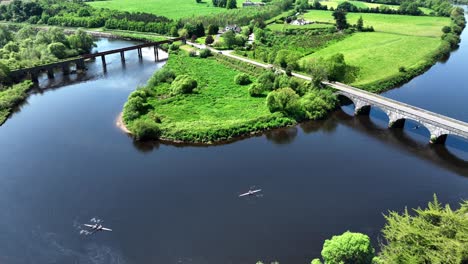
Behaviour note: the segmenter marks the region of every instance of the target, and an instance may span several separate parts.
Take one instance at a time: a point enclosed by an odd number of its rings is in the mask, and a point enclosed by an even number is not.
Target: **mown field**
[[[347,1],[348,2],[359,8],[375,8],[379,7],[380,8],[385,7],[396,10],[400,7],[397,5],[391,5],[383,4],[371,3],[359,1]],[[321,5],[325,5],[329,8],[332,7],[336,9],[336,7],[341,3],[346,1],[343,0],[328,0],[326,1],[320,1]],[[420,7],[420,10],[425,14],[430,14],[433,10],[426,8]]]
[[[109,0],[105,1],[99,1],[89,2],[89,4],[95,7],[106,8],[122,11],[141,12],[145,12],[167,17],[172,19],[176,19],[189,17],[203,15],[207,15],[219,13],[226,11],[226,8],[221,8],[213,7],[211,1],[202,1],[202,3],[198,3],[194,0],[140,0],[136,1],[132,0]],[[237,3],[240,8],[245,0],[238,0]],[[259,1],[261,0],[253,0],[253,2]]]
[[[165,68],[173,70],[177,75],[186,74],[198,81],[198,86],[193,94],[172,96],[167,96],[170,92],[170,85],[166,84],[159,85],[155,89],[159,96],[148,100],[162,121],[159,125],[163,133],[162,137],[168,139],[184,139],[191,142],[206,140],[210,138],[222,138],[219,133],[229,135],[236,131],[241,134],[251,131],[260,130],[264,128],[282,126],[293,121],[275,114],[270,113],[266,105],[264,97],[251,97],[248,92],[249,86],[242,86],[235,83],[233,78],[240,72],[220,63],[213,57],[206,59],[195,57],[189,57],[179,51],[180,55],[172,54]]]
[[[317,24],[313,23],[315,24],[304,25],[302,26],[298,25],[282,24],[271,24],[266,27],[274,31],[282,31],[290,29],[321,29],[334,27],[334,25],[328,24]]]
[[[377,81],[389,78],[399,73],[400,67],[410,68],[425,64],[432,53],[436,52],[441,42],[440,37],[442,34],[441,28],[446,25],[450,25],[450,18],[436,17],[427,17],[373,14],[363,14],[349,13],[348,20],[351,24],[356,23],[357,19],[362,16],[367,27],[371,25],[375,28],[376,32],[363,33],[356,33],[341,41],[332,44],[300,60],[300,64],[312,58],[329,57],[337,53],[343,53],[347,62],[352,65],[360,68],[359,75],[352,85],[361,86],[365,86]],[[305,17],[310,20],[333,23],[333,19],[330,11],[317,11],[315,10],[305,14]]]

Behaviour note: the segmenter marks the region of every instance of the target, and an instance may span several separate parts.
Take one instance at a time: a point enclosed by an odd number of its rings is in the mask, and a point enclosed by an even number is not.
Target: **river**
[[[127,63],[122,67],[119,55],[108,56],[107,74],[103,73],[100,60],[88,63],[89,72],[81,76],[58,77],[56,81],[41,80],[41,87],[62,87],[58,89],[42,89],[30,96],[27,101],[0,129],[0,209],[0,264],[45,263],[184,263],[191,264],[232,263],[238,264],[277,260],[281,263],[310,263],[311,258],[318,257],[324,240],[347,230],[369,234],[376,245],[387,210],[401,210],[425,205],[436,192],[440,201],[455,206],[463,199],[468,199],[468,153],[466,141],[449,137],[447,146],[430,146],[427,131],[412,129],[413,124],[408,122],[404,131],[386,130],[386,117],[378,110],[372,110],[370,117],[351,117],[352,105],[334,113],[325,121],[307,123],[291,128],[277,130],[222,146],[204,147],[186,147],[158,144],[146,145],[136,144],[115,126],[115,120],[130,92],[145,82],[163,63],[154,63],[151,50],[144,50],[144,60],[139,62],[135,51],[126,53]],[[460,48],[444,63],[439,63],[426,73],[407,84],[383,95],[467,121],[468,117],[465,102],[468,95],[464,72],[468,67],[468,34],[465,30]],[[79,226],[94,217],[100,218],[113,232],[85,236],[79,234]],[[99,39],[99,51],[132,45],[129,41]],[[263,189],[263,196],[250,199],[239,199],[237,195],[254,185]]]

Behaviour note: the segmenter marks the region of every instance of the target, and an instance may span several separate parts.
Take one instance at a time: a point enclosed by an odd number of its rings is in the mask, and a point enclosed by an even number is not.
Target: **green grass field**
[[[220,63],[213,57],[206,59],[195,57],[188,57],[183,51],[178,54],[172,54],[165,68],[172,69],[177,75],[186,74],[198,81],[198,86],[194,93],[187,95],[167,96],[170,91],[170,85],[165,83],[156,87],[157,96],[148,100],[153,107],[156,114],[161,117],[162,121],[159,125],[163,132],[162,137],[167,139],[188,141],[192,142],[209,141],[213,139],[227,139],[236,134],[245,134],[252,131],[273,127],[283,126],[294,121],[269,112],[264,97],[251,97],[248,92],[249,85],[243,86],[235,84],[234,78],[239,72]],[[141,118],[150,118],[151,113]]]
[[[378,8],[387,7],[391,9],[397,10],[399,7],[398,5],[393,5],[381,4],[371,3],[359,1],[346,1],[348,2],[359,8],[373,8],[380,7]],[[343,0],[329,0],[325,1],[320,1],[322,5],[326,5],[329,8],[333,7],[335,10],[339,3],[346,2]],[[428,8],[422,8],[421,6],[420,10],[425,14],[429,14],[434,10],[432,10]]]
[[[436,51],[441,43],[440,36],[442,35],[441,28],[446,25],[450,24],[449,18],[437,17],[429,17],[371,14],[356,14],[350,13],[347,20],[351,23],[355,23],[358,17],[362,15],[365,25],[371,25],[375,28],[376,32],[363,33],[356,33],[351,36],[324,48],[302,59],[300,63],[312,58],[327,57],[331,56],[337,53],[343,53],[347,62],[352,65],[360,68],[359,76],[352,85],[363,86],[398,75],[400,67],[411,68],[427,64],[428,57]],[[305,14],[306,19],[324,22],[334,22],[330,11],[317,11],[315,10]]]
[[[350,13],[347,15],[348,23],[355,24],[361,15],[363,17],[365,26],[374,26],[375,31],[389,33],[414,36],[435,37],[439,38],[442,34],[441,28],[446,25],[450,25],[450,19],[445,17],[412,16],[400,15],[370,14],[371,13]],[[334,23],[331,11],[312,10],[304,15],[304,18],[311,21]]]
[[[320,29],[329,28],[333,27],[333,25],[327,24],[312,24],[300,26],[300,25],[279,24],[278,24],[271,24],[266,27],[274,31],[282,31],[290,29]]]
[[[108,0],[106,1],[99,1],[89,2],[87,3],[95,7],[114,9],[122,11],[139,12],[145,12],[167,17],[172,19],[176,19],[194,16],[207,15],[219,13],[226,11],[226,8],[218,8],[212,6],[211,0],[206,0],[202,3],[198,3],[194,0],[140,0],[136,1],[132,0]],[[242,3],[246,0],[237,0],[238,6],[241,9]],[[257,2],[261,0],[253,0]]]

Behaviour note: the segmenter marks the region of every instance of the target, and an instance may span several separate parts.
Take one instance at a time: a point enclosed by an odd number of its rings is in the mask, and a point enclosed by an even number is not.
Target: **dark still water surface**
[[[189,264],[254,263],[259,260],[287,263],[309,263],[312,258],[319,257],[324,239],[348,230],[370,234],[375,242],[384,223],[383,213],[408,207],[424,206],[436,192],[442,202],[456,205],[463,199],[468,199],[468,170],[466,142],[454,140],[453,147],[428,146],[429,136],[418,130],[391,131],[386,128],[385,117],[373,110],[371,117],[354,118],[348,115],[350,107],[335,113],[325,121],[308,123],[297,127],[272,131],[264,135],[217,147],[179,147],[167,145],[135,145],[130,138],[115,127],[115,120],[129,94],[136,86],[144,84],[154,71],[163,65],[152,62],[151,50],[146,50],[143,63],[138,62],[136,53],[128,52],[126,67],[122,67],[119,56],[108,57],[108,73],[103,75],[100,61],[88,64],[89,70],[86,76],[72,76],[65,87],[32,95],[26,105],[0,128],[0,264],[45,263],[120,263],[185,263]],[[453,59],[456,67],[467,69],[468,57],[465,42],[446,64],[437,65],[433,70],[404,87],[386,94],[399,99],[399,94],[420,89],[419,96],[400,96],[407,101],[437,111],[440,100],[446,100],[442,112],[466,120],[466,107],[451,104],[452,98],[466,98],[468,94],[466,84],[448,91],[450,81],[460,85],[463,77],[459,71],[446,71]],[[94,217],[101,218],[113,232],[84,236],[79,234],[79,225]],[[100,51],[130,45],[131,42],[101,39],[98,43]],[[263,197],[239,200],[238,195],[254,185],[263,189]],[[441,88],[438,82],[424,80],[440,73],[436,69],[444,72],[441,77],[449,82]],[[434,96],[440,88],[454,95],[446,99]],[[43,80],[41,85],[50,86],[47,80]]]

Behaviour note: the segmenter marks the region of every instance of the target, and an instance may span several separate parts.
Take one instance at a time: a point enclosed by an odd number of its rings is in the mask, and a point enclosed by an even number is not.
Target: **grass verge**
[[[5,122],[10,115],[14,107],[15,107],[25,100],[27,96],[27,92],[32,85],[32,82],[26,80],[25,82],[18,84],[12,86],[0,91],[0,126]]]

